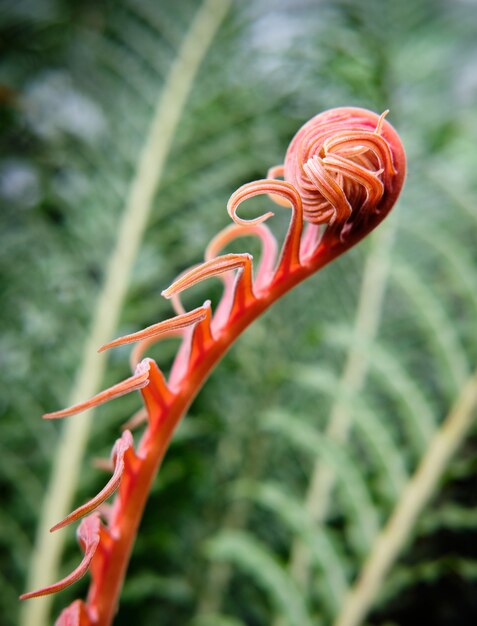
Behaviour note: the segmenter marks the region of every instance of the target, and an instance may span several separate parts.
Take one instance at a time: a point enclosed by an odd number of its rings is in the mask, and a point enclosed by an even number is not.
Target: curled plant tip
[[[326,223],[334,226],[342,233],[345,225],[347,232],[373,215],[391,208],[401,188],[405,172],[405,157],[398,135],[385,119],[386,111],[380,116],[364,109],[344,107],[321,113],[310,120],[298,131],[289,146],[284,163],[284,178],[297,188],[303,201],[304,219],[316,224]]]
[[[99,353],[110,348],[147,339],[157,338],[163,336],[173,333],[189,326],[195,324],[205,318],[207,313],[204,305],[190,312],[184,313],[150,326],[138,332],[123,336],[104,345],[99,349]]]
[[[83,517],[94,510],[116,491],[120,483],[124,471],[125,461],[124,457],[128,451],[134,449],[134,444],[131,432],[127,429],[116,442],[112,450],[111,459],[114,468],[113,475],[104,488],[93,498],[83,505],[79,507],[60,522],[53,526],[49,532],[53,532]]]
[[[44,414],[42,419],[57,419],[77,414],[91,408],[98,406],[121,396],[142,388],[148,384],[149,367],[140,363],[137,367],[134,375],[123,381],[101,392],[89,400],[55,412]]]
[[[240,225],[256,225],[267,219],[274,213],[267,213],[253,220],[243,220],[237,216],[237,210],[240,205],[247,200],[257,196],[266,194],[285,199],[287,207],[291,208],[291,220],[283,246],[277,274],[288,274],[292,267],[300,265],[299,254],[303,223],[303,208],[301,198],[296,188],[288,182],[274,179],[264,179],[245,184],[233,193],[227,204],[227,211],[234,222]]]
[[[288,206],[296,207],[301,204],[300,198],[296,189],[287,182],[278,180],[272,179],[264,179],[245,184],[235,191],[231,196],[227,204],[227,210],[232,220],[236,223],[242,225],[257,225],[267,220],[275,214],[272,212],[268,212],[254,219],[246,219],[240,218],[237,214],[238,206],[245,201],[260,194],[266,194],[280,197],[285,201],[284,206]]]
[[[24,594],[19,598],[23,600],[55,593],[64,589],[83,577],[89,568],[90,564],[100,540],[101,532],[101,523],[98,513],[94,513],[83,520],[77,530],[77,537],[84,554],[84,556],[79,566],[70,574],[58,582],[38,590]]]
[[[89,616],[87,608],[84,602],[80,600],[75,600],[72,604],[62,611],[59,617],[55,622],[55,626],[90,626],[92,621]]]
[[[315,155],[303,165],[303,170],[315,189],[322,199],[314,208],[313,212],[310,210],[307,215],[308,219],[314,223],[324,223],[328,222],[331,224],[336,220],[341,223],[345,222],[352,212],[351,206],[346,196],[342,187],[339,183],[340,179],[336,180],[325,168],[324,161]]]

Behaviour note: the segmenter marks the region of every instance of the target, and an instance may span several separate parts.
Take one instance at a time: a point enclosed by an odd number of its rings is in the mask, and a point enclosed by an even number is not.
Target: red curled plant
[[[100,350],[138,341],[132,355],[133,376],[84,402],[43,417],[52,419],[69,416],[135,390],[141,391],[145,407],[128,422],[131,428],[141,421],[147,421],[147,427],[135,450],[131,433],[127,430],[115,444],[112,454],[113,476],[101,492],[52,528],[56,530],[86,515],[78,529],[78,539],[84,551],[84,559],[74,572],[57,584],[22,595],[24,599],[56,592],[76,581],[89,569],[91,573],[91,583],[86,601],[78,600],[63,611],[56,622],[57,626],[107,626],[112,622],[133,544],[150,488],[176,427],[213,368],[245,328],[283,294],[353,246],[378,225],[392,208],[401,190],[405,174],[405,155],[399,136],[385,118],[362,108],[336,108],[315,116],[300,129],[289,146],[284,165],[269,170],[269,178],[246,184],[232,194],[227,209],[234,223],[216,236],[208,246],[203,263],[182,274],[162,295],[171,299],[177,313],[175,317],[109,343]],[[273,200],[291,208],[290,224],[277,262],[278,242],[264,223],[273,212],[248,221],[237,216],[237,209],[245,200],[268,193]],[[224,283],[223,297],[213,313],[209,301],[191,312],[185,312],[179,299],[180,293],[200,281],[220,274]],[[179,335],[183,338],[168,380],[152,359],[142,357],[152,342],[169,335]],[[244,235],[256,235],[262,242],[261,262],[254,278],[251,254],[219,254],[231,240]],[[90,513],[115,491],[112,506]],[[285,180],[276,180],[274,176],[283,176]]]

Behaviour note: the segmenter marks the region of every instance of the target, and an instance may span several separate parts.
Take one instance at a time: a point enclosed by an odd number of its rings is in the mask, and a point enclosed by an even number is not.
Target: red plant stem
[[[236,270],[235,283],[228,276],[224,280],[224,294],[212,321],[209,302],[189,313],[183,312],[180,300],[175,301],[179,316],[106,344],[103,349],[142,339],[146,342],[132,356],[133,365],[138,364],[134,375],[85,402],[44,416],[51,419],[66,416],[140,388],[150,420],[135,454],[127,433],[116,473],[122,473],[119,489],[112,506],[105,514],[107,525],[99,527],[99,538],[93,558],[86,552],[82,563],[90,566],[92,580],[86,604],[78,600],[62,613],[58,622],[63,626],[109,626],[113,620],[132,548],[151,486],[176,428],[212,370],[243,330],[285,293],[356,244],[382,221],[394,204],[401,189],[405,173],[405,155],[397,133],[384,119],[386,112],[379,116],[366,110],[344,107],[315,116],[298,131],[288,149],[285,161],[285,179],[287,171],[293,182],[270,179],[255,181],[242,186],[230,198],[226,209],[236,224],[250,229],[239,234],[235,227],[219,234],[209,248],[204,263],[191,269],[176,280],[162,295],[176,299],[181,291],[207,278]],[[274,213],[267,213],[252,220],[244,220],[237,216],[237,208],[246,200],[266,192],[276,201],[292,208],[290,224],[274,275],[270,277],[275,255],[271,233],[259,225]],[[137,358],[153,337],[173,333],[181,329],[187,329],[167,384],[153,360]],[[255,282],[252,273],[252,257],[248,254],[227,254],[215,256],[228,241],[251,230],[262,239],[264,251]],[[110,483],[85,507],[94,506],[111,487]],[[30,597],[52,592],[52,586],[24,595]],[[303,217],[312,223],[302,239]],[[83,505],[66,520],[71,522]],[[328,223],[324,232],[316,225]]]
[[[98,626],[108,626],[112,623],[135,538],[152,483],[158,471],[175,429],[217,362],[221,359],[238,336],[275,301],[296,285],[326,265],[343,252],[343,242],[332,241],[335,245],[331,245],[328,237],[327,245],[321,244],[308,264],[294,266],[263,296],[246,303],[240,313],[232,317],[216,339],[210,339],[210,345],[204,346],[204,352],[195,362],[177,393],[173,394],[166,406],[157,406],[158,415],[151,416],[151,425],[145,432],[138,449],[139,461],[136,468],[124,475],[121,490],[122,501],[127,503],[111,520],[108,530],[114,539],[109,546],[103,544],[105,551],[100,573],[98,570],[95,577],[100,586],[93,583],[88,596],[87,604],[95,608],[94,624]],[[352,247],[366,232],[350,238],[345,247]]]

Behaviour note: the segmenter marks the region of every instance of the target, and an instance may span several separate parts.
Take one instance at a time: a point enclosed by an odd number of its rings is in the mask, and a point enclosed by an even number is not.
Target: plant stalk
[[[462,389],[453,407],[441,426],[434,436],[416,471],[407,484],[396,506],[387,523],[378,536],[357,580],[342,605],[342,609],[333,626],[359,626],[363,622],[377,597],[386,575],[412,535],[418,517],[431,498],[450,460],[460,446],[474,422],[477,405],[477,369]]]
[[[103,564],[99,581],[92,586],[88,598],[88,603],[94,610],[95,626],[110,626],[113,620],[134,541],[152,483],[157,473],[174,432],[177,426],[212,370],[243,331],[258,317],[285,293],[333,260],[342,250],[339,245],[332,245],[328,250],[324,245],[319,249],[314,261],[306,265],[298,265],[288,273],[280,277],[273,290],[263,297],[253,300],[246,305],[240,314],[236,316],[204,350],[203,354],[175,394],[162,415],[150,416],[150,427],[146,430],[140,443],[137,454],[140,459],[137,471],[128,479],[127,492],[122,495],[122,500],[127,504],[117,511],[108,529],[114,539]]]

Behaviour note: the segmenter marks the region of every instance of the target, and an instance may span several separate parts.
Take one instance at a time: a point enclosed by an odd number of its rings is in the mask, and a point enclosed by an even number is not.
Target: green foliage
[[[216,537],[208,545],[208,552],[213,559],[232,561],[239,568],[250,574],[259,586],[263,586],[274,605],[275,609],[281,612],[287,621],[294,626],[309,626],[313,623],[308,616],[300,593],[293,580],[275,559],[267,548],[255,540],[247,533],[229,530]]]
[[[278,614],[288,624],[331,624],[377,535],[477,362],[476,141],[475,72],[477,15],[472,3],[425,0],[397,2],[275,2],[233,3],[198,73],[176,135],[132,277],[117,334],[131,332],[171,315],[159,292],[184,268],[199,261],[210,238],[228,222],[224,204],[241,183],[265,176],[267,168],[280,162],[291,136],[305,120],[324,108],[349,104],[390,111],[389,120],[401,131],[408,154],[409,174],[404,194],[384,230],[285,298],[244,334],[199,395],[167,456],[151,496],[130,567],[117,624],[271,624]],[[39,420],[41,413],[64,405],[70,393],[123,208],[158,99],[198,5],[194,1],[158,3],[136,0],[100,4],[41,1],[2,8],[1,129],[0,194],[3,206],[0,254],[2,391],[0,403],[3,437],[0,452],[1,509],[0,514],[0,610],[5,626],[17,624],[18,605],[59,426]],[[445,474],[431,507],[424,512],[403,555],[384,583],[369,623],[414,623],[424,596],[429,603],[428,625],[443,626],[448,618],[464,625],[475,622],[475,471],[477,460],[474,430]],[[121,424],[139,405],[139,399],[128,397],[97,412],[77,499],[80,503],[106,481],[91,465],[92,457],[107,454]],[[316,462],[337,478],[321,525],[313,524],[308,496]],[[302,542],[307,548],[311,574],[305,586],[295,581],[289,561],[293,545]],[[111,353],[105,386],[127,375],[127,349]],[[188,308],[221,294],[212,282],[184,299]],[[167,370],[177,344],[164,343],[152,354]],[[346,434],[336,437],[326,429],[335,414],[344,416]],[[80,559],[71,529],[70,536],[64,571]],[[81,583],[57,599],[61,608],[85,589]],[[370,307],[363,333],[358,322],[363,301]],[[277,209],[276,230],[282,233],[287,215]],[[350,358],[355,361],[352,384],[346,371]]]

